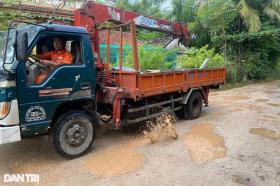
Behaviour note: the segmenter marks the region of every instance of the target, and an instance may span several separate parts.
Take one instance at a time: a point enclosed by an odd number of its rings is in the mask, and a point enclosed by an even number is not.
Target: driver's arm
[[[38,56],[41,60],[41,63],[45,63],[43,64],[48,65],[56,66],[57,64],[51,61],[53,53],[52,52],[52,51],[45,53]]]
[[[40,59],[45,60],[51,60],[52,56],[52,51],[45,53],[38,56]]]

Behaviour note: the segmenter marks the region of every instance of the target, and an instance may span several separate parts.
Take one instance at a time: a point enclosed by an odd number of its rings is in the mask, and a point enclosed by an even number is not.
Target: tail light
[[[10,111],[11,106],[11,102],[1,102],[0,105],[0,120],[4,119],[9,113]]]

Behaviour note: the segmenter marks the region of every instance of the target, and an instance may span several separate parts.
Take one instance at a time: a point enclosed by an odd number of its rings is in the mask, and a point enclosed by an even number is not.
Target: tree
[[[233,21],[237,14],[237,12],[235,8],[235,6],[232,0],[216,0],[209,3],[205,3],[201,4],[198,10],[197,15],[197,19],[201,22],[204,27],[209,29],[210,33],[213,35],[222,34],[220,33],[225,34],[228,28]]]
[[[274,19],[279,22],[280,22],[280,1],[274,0],[272,2],[267,5],[264,9],[264,13],[272,19]]]
[[[280,21],[280,4],[278,0],[250,0],[252,1],[246,0],[239,0],[238,4],[237,2],[237,7],[239,10],[240,15],[244,21],[247,28],[248,28],[249,32],[257,32],[261,30],[261,25],[262,25],[260,17],[262,13],[263,14],[267,16],[271,19],[273,19],[277,21]]]

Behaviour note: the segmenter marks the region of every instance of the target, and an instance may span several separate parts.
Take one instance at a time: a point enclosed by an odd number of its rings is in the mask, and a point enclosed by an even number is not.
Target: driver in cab
[[[35,78],[35,84],[40,84],[54,67],[58,65],[67,64],[71,64],[73,59],[73,57],[71,53],[66,50],[66,42],[63,38],[57,37],[55,37],[53,42],[54,50],[50,51],[51,52],[44,53],[38,56],[41,59],[40,62],[41,63],[46,66],[50,67],[49,70],[42,72]]]

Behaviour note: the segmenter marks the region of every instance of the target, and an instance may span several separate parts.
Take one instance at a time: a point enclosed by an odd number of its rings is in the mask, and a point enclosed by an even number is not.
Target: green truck
[[[6,35],[0,39],[0,55],[0,144],[15,142],[28,137],[51,134],[54,147],[59,154],[67,158],[76,158],[88,152],[94,140],[96,127],[100,122],[100,115],[106,115],[112,120],[111,124],[118,129],[127,124],[145,120],[163,112],[175,112],[182,118],[194,119],[199,117],[203,102],[208,105],[208,94],[210,86],[225,83],[225,69],[193,70],[185,70],[150,73],[139,71],[138,64],[135,24],[156,29],[154,25],[145,25],[137,19],[130,21],[123,20],[126,24],[121,26],[130,26],[132,34],[132,46],[135,68],[131,71],[124,71],[121,64],[119,70],[108,70],[109,59],[105,65],[100,58],[100,52],[98,40],[98,32],[96,22],[102,22],[108,19],[92,19],[92,8],[97,12],[98,8],[108,10],[107,16],[111,19],[119,19],[118,14],[120,10],[90,2],[84,9],[75,11],[75,26],[59,24],[37,24],[18,22],[12,22]],[[37,75],[47,67],[35,56],[43,52],[44,48],[53,50],[53,39],[59,36],[65,40],[67,50],[74,56],[71,64],[59,65],[52,69],[43,82],[36,84],[35,80]],[[154,20],[153,24],[161,22],[160,29],[178,38],[186,37],[186,32],[182,32],[183,28],[177,23],[170,26],[166,22],[150,18],[144,18]],[[134,13],[135,17],[139,19],[139,14]],[[168,29],[172,28],[172,32]]]

